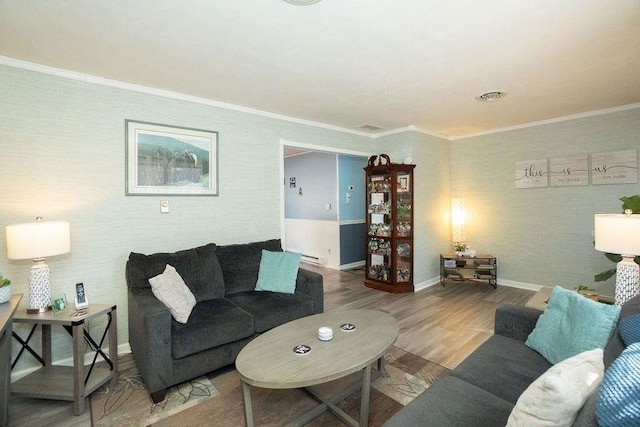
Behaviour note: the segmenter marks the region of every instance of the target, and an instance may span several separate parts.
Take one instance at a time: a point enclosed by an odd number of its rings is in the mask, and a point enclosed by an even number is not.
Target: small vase
[[[9,286],[0,287],[0,303],[5,303],[9,301],[11,297],[12,293],[11,292],[11,285],[7,285]]]

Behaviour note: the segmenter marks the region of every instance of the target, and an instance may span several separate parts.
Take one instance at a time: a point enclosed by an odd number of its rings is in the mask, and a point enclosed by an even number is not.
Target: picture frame
[[[397,191],[400,192],[407,192],[409,191],[410,183],[410,175],[406,174],[402,174],[404,175],[398,175],[397,178]]]
[[[125,163],[125,195],[132,196],[170,195],[181,196],[218,196],[218,132],[149,122],[137,121],[125,119],[126,156]]]

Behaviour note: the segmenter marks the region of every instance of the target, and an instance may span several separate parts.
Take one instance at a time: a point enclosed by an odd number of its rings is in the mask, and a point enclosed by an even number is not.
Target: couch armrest
[[[495,334],[503,335],[503,336],[519,340],[524,342],[533,330],[539,317],[543,312],[539,310],[523,306],[507,304],[503,304],[498,306],[496,310],[494,330]]]
[[[149,392],[153,393],[173,384],[166,384],[164,379],[172,375],[171,332],[171,321],[172,317],[167,307],[154,296],[150,288],[140,289],[130,288],[128,294],[128,308],[129,342],[137,364]]]
[[[321,274],[300,268],[299,268],[297,277],[295,293],[302,293],[311,296],[314,301],[314,313],[320,313],[324,311],[324,301],[323,278]]]

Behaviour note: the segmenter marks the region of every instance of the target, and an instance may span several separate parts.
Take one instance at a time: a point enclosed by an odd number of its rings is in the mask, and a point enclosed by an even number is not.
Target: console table
[[[0,338],[0,421],[0,426],[6,426],[8,422],[11,368],[10,362],[11,358],[11,347],[12,319],[17,309],[19,303],[23,294],[16,294],[11,296],[10,302],[0,304],[0,325],[1,329]]]
[[[22,346],[11,367],[13,368],[26,349],[43,367],[11,384],[11,393],[17,396],[61,400],[69,400],[74,402],[74,415],[81,415],[85,410],[85,398],[102,385],[110,381],[111,386],[116,387],[118,383],[117,336],[117,324],[116,305],[90,304],[87,310],[87,314],[82,317],[71,317],[76,310],[68,308],[59,312],[50,311],[37,314],[29,314],[24,310],[18,311],[12,320],[17,323],[24,323],[33,325],[25,340],[13,331],[13,336]],[[53,365],[51,353],[51,325],[60,325],[68,332],[72,339],[73,347],[73,367]],[[107,324],[98,342],[93,338],[85,326],[89,321],[100,316],[107,316]],[[40,355],[28,345],[38,325],[42,328],[42,355]],[[84,366],[85,349],[83,344],[85,340],[95,352],[90,365]],[[108,334],[108,355],[101,349]],[[107,364],[96,364],[99,355]]]

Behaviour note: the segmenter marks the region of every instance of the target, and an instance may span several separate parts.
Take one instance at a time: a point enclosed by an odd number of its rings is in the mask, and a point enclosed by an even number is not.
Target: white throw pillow
[[[167,264],[163,273],[159,275],[149,279],[153,294],[159,300],[164,303],[170,311],[174,319],[182,324],[187,322],[193,308],[196,304],[196,299],[174,267]]]
[[[518,399],[511,413],[507,423],[507,427],[571,426],[580,410],[590,395],[597,390],[602,380],[604,371],[603,356],[603,350],[598,348],[578,354],[553,366],[531,384]]]

